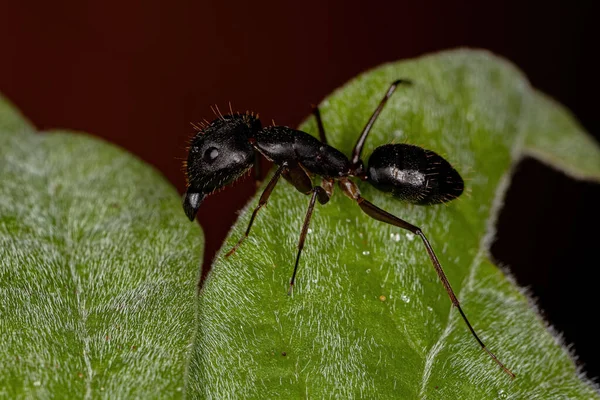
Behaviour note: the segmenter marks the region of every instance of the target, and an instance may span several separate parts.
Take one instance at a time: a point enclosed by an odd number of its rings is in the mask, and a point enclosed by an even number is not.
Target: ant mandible
[[[225,256],[230,257],[249,234],[257,213],[267,202],[275,186],[282,176],[300,192],[311,196],[299,239],[297,256],[290,284],[290,294],[293,287],[302,251],[316,200],[323,205],[332,197],[335,180],[345,195],[355,201],[364,213],[377,220],[407,230],[420,237],[439,277],[453,304],[482,349],[510,376],[515,377],[483,343],[466,317],[433,249],[421,229],[383,210],[362,197],[357,186],[349,177],[357,177],[368,182],[381,191],[388,192],[400,200],[419,205],[432,205],[451,201],[462,194],[464,186],[461,176],[445,159],[432,151],[408,144],[388,144],[376,148],[370,156],[366,170],[361,157],[363,147],[370,131],[386,103],[399,84],[412,84],[407,79],[393,82],[359,136],[350,159],[341,152],[328,144],[319,110],[315,106],[313,112],[316,118],[320,140],[305,132],[281,126],[262,127],[260,120],[251,113],[222,115],[214,121],[201,127],[191,143],[187,163],[188,188],[184,196],[183,207],[189,219],[193,220],[202,202],[207,195],[239,178],[253,166],[257,167],[261,155],[277,165],[277,169],[264,190],[254,210],[244,235]],[[313,185],[312,176],[321,176],[321,185]]]

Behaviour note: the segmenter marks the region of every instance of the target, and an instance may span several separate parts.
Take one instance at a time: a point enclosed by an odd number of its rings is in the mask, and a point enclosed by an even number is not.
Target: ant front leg
[[[420,237],[433,264],[438,276],[447,292],[453,305],[457,308],[462,318],[470,331],[483,350],[512,378],[516,377],[485,345],[481,339],[480,339],[463,311],[457,298],[430,243],[420,228],[405,221],[395,216],[376,206],[361,196],[358,188],[353,182],[346,178],[339,180],[339,184],[346,195],[357,202],[362,211],[374,219],[407,230]]]
[[[281,175],[287,167],[287,164],[283,164],[278,168],[266,187],[261,196],[259,202],[257,206],[254,210],[250,219],[249,224],[245,233],[242,237],[233,248],[226,253],[225,257],[231,256],[248,236],[255,218],[258,212],[268,201],[269,197],[277,183]]]

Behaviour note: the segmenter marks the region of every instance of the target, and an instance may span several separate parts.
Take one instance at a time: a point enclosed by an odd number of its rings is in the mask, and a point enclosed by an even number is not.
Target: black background
[[[528,75],[533,84],[570,108],[589,132],[599,137],[597,64],[595,60],[600,32],[592,2],[483,1],[441,2],[363,2],[306,0],[299,2],[180,1],[176,2],[139,1],[117,2],[10,2],[0,1],[0,91],[13,101],[40,129],[69,128],[93,133],[125,148],[157,167],[183,193],[185,180],[180,168],[187,141],[193,132],[188,122],[213,117],[209,105],[233,102],[235,109],[259,111],[266,122],[276,118],[277,124],[295,126],[309,113],[309,106],[355,75],[378,64],[460,46],[486,48],[511,60]],[[493,255],[510,269],[520,285],[529,287],[549,321],[573,344],[590,377],[600,376],[597,320],[599,263],[596,254],[600,186],[573,181],[532,161],[525,161],[518,170],[499,221],[499,239],[492,249]],[[254,188],[249,179],[206,200],[198,216],[206,234],[206,262],[210,262],[232,222]]]

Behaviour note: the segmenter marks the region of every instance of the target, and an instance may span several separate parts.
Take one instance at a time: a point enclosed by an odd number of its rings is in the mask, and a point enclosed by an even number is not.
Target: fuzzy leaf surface
[[[459,199],[448,204],[427,207],[405,204],[378,191],[365,182],[358,183],[363,196],[386,210],[422,228],[437,253],[464,310],[485,343],[518,376],[512,381],[479,347],[448,298],[419,239],[407,232],[371,219],[338,189],[327,206],[316,205],[292,297],[287,295],[298,239],[309,199],[282,180],[256,219],[249,238],[230,259],[223,257],[245,231],[257,197],[243,213],[219,256],[202,291],[198,331],[190,366],[187,393],[196,398],[299,398],[502,399],[599,398],[596,389],[577,369],[567,350],[541,319],[525,294],[491,262],[488,251],[493,232],[493,223],[515,164],[525,155],[534,156],[572,176],[598,180],[600,176],[600,149],[564,110],[530,87],[525,77],[512,65],[486,52],[459,50],[388,64],[361,75],[328,97],[320,106],[329,142],[349,156],[358,135],[392,81],[403,77],[414,82],[412,87],[399,87],[377,121],[365,147],[365,161],[376,146],[392,142],[417,144],[444,156],[464,177],[467,190]],[[300,128],[317,136],[316,122],[310,117]]]
[[[202,250],[200,228],[185,219],[177,193],[163,177],[145,163],[116,147],[86,135],[56,131],[40,134],[5,101],[0,98],[0,369],[0,398],[108,398],[178,398],[182,397],[190,343],[194,334],[196,307],[196,285]]]

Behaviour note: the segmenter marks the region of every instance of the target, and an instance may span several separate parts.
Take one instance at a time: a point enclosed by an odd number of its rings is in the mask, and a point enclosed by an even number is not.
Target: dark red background
[[[593,59],[600,35],[591,3],[506,1],[493,3],[474,1],[452,2],[363,2],[306,0],[299,2],[182,1],[169,3],[153,1],[105,2],[0,2],[0,88],[40,129],[65,128],[87,131],[120,145],[157,167],[181,192],[185,189],[180,159],[184,158],[186,142],[193,132],[188,122],[212,118],[211,104],[226,108],[230,100],[236,109],[259,111],[264,120],[295,126],[309,113],[309,106],[358,73],[379,64],[457,46],[484,47],[510,59],[528,74],[533,84],[570,107],[589,131],[599,134],[597,65]],[[510,266],[521,285],[529,285],[549,319],[577,349],[591,376],[600,375],[596,322],[598,299],[595,279],[600,263],[595,256],[598,235],[585,235],[585,228],[600,222],[597,206],[600,199],[598,186],[571,181],[532,162],[527,162],[517,175],[500,222],[499,242],[492,248],[495,256]],[[198,216],[206,234],[206,259],[209,263],[239,209],[253,191],[253,183],[248,181],[207,199]]]

